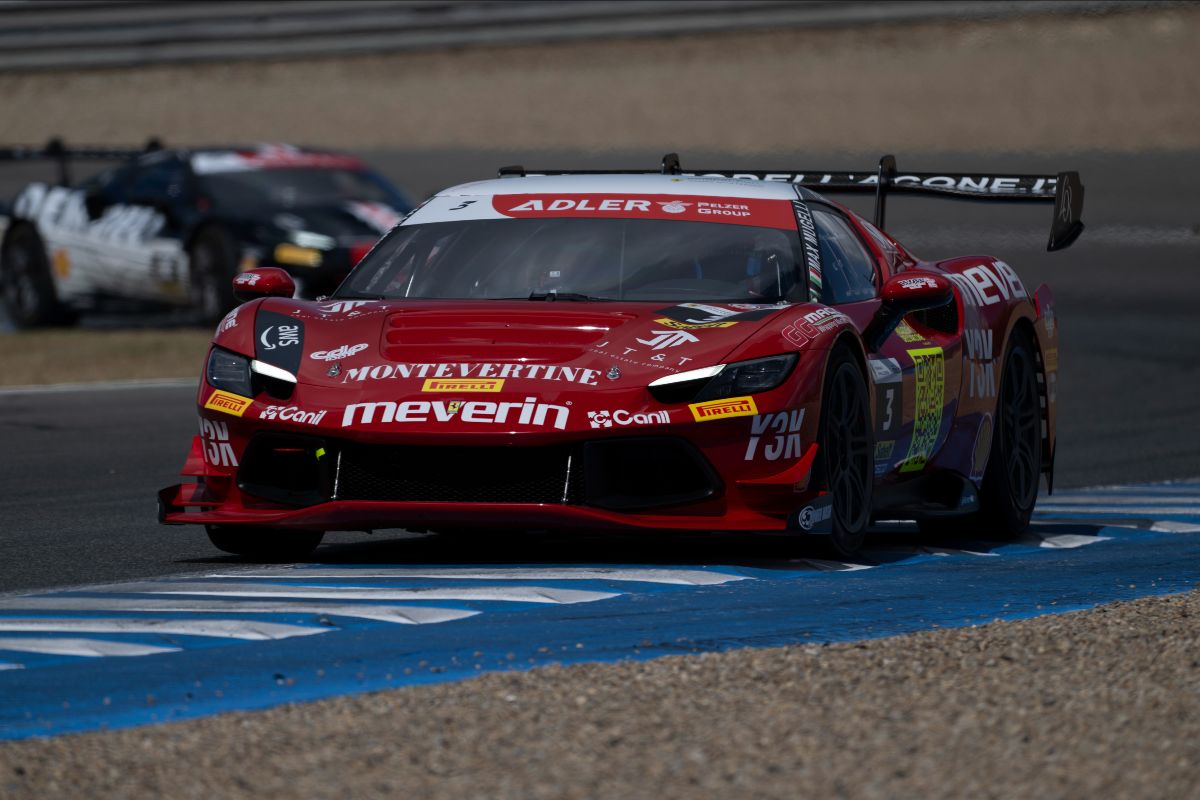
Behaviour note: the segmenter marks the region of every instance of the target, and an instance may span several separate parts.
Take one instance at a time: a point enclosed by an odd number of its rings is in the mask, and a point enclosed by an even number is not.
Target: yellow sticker
[[[926,337],[919,334],[905,321],[902,320],[896,328],[896,332],[903,341],[911,343],[926,341]]]
[[[694,323],[682,322],[667,318],[659,318],[654,320],[656,324],[673,329],[693,329],[716,328],[727,328],[738,324],[738,321],[723,321],[703,323]]]
[[[1048,372],[1053,372],[1058,370],[1058,352],[1057,348],[1050,348],[1045,351],[1044,358],[1045,367]]]
[[[908,453],[900,467],[900,472],[920,471],[925,467],[936,445],[941,428],[945,380],[943,349],[938,347],[907,350],[914,364],[915,395],[913,433]]]
[[[69,277],[71,269],[71,265],[68,252],[62,248],[54,250],[53,257],[53,267],[56,274],[60,279],[65,279]]]
[[[724,418],[744,416],[753,416],[759,414],[753,397],[745,396],[692,404],[688,404],[696,422],[707,421]]]
[[[248,398],[218,390],[214,390],[203,407],[240,417],[241,417],[253,401]]]
[[[502,391],[505,379],[443,379],[431,378],[425,380],[421,392],[428,392],[492,393]]]
[[[279,263],[311,267],[317,267],[321,265],[323,258],[322,251],[312,248],[307,248],[287,243],[281,243],[274,249],[274,258]]]

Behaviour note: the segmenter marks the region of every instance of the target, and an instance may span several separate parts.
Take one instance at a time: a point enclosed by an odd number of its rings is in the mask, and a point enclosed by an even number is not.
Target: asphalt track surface
[[[1073,248],[1055,255],[1043,252],[1050,208],[958,204],[895,198],[889,210],[889,229],[924,258],[986,251],[1013,264],[1031,288],[1044,281],[1054,287],[1062,331],[1058,487],[1138,483],[1200,476],[1200,443],[1194,418],[1200,346],[1195,303],[1200,294],[1200,222],[1195,188],[1188,183],[1200,157],[1174,156],[973,159],[961,156],[904,160],[901,168],[1027,171],[1079,168],[1088,191],[1084,217],[1090,228]],[[154,518],[156,489],[173,482],[195,427],[192,385],[0,393],[0,425],[6,442],[0,472],[0,591],[9,593],[242,569],[237,560],[216,553],[198,529],[158,526]],[[313,560],[316,566],[375,565],[381,567],[491,565],[655,565],[674,569],[717,564],[739,569],[780,569],[807,554],[794,540],[766,537],[494,537],[483,531],[469,541],[415,538],[399,532],[331,535]],[[487,175],[498,162],[543,166],[606,167],[657,162],[658,153],[585,158],[568,154],[424,154],[377,154],[374,161],[419,196],[439,185]],[[1193,537],[1146,533],[1085,549],[1097,567],[1126,559],[1152,543],[1163,548],[1163,560],[1147,565],[1148,576],[1178,556],[1194,564],[1196,553],[1173,552]],[[766,168],[818,163],[815,159],[746,160],[711,155],[694,158],[696,166]],[[871,547],[945,545],[884,532],[873,537]],[[1197,578],[1179,572],[1149,592],[1181,590]],[[895,570],[832,577],[870,582]],[[844,157],[819,159],[819,166],[864,162]],[[1123,597],[1099,591],[1080,605]],[[753,639],[732,644],[779,643],[779,638]],[[954,557],[955,566],[973,563],[970,556]],[[1080,588],[1060,585],[1055,598]]]

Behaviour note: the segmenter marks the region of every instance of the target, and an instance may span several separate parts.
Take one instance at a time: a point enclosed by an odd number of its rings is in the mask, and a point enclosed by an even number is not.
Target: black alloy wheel
[[[20,224],[10,232],[0,253],[0,299],[14,325],[19,328],[28,328],[54,323],[58,304],[49,262],[42,239],[30,224]]]
[[[228,234],[220,228],[208,227],[198,234],[189,248],[189,269],[192,303],[204,322],[216,323],[236,304],[233,294],[232,281],[236,274],[238,253],[236,245]]]
[[[1027,333],[1018,330],[1012,336],[1004,362],[996,411],[995,437],[981,489],[979,521],[984,533],[1017,536],[1027,529],[1036,502],[1042,468],[1041,396],[1037,382],[1033,344]]]
[[[249,560],[269,563],[294,562],[308,558],[320,544],[325,533],[321,531],[295,531],[246,526],[207,525],[206,530],[211,543],[220,550]]]
[[[871,514],[873,482],[872,444],[873,430],[871,424],[866,382],[853,357],[845,347],[839,347],[831,355],[825,378],[819,431],[818,464],[819,485],[832,495],[832,534],[825,537],[825,546],[836,558],[847,558],[854,556],[863,544]]]

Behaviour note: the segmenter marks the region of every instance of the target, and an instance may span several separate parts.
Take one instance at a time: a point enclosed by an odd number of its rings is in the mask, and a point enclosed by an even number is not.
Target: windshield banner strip
[[[794,230],[796,226],[789,201],[738,197],[717,197],[682,195],[612,194],[526,194],[496,195],[491,198],[493,210],[508,218],[549,218],[558,217],[675,220],[709,222]]]

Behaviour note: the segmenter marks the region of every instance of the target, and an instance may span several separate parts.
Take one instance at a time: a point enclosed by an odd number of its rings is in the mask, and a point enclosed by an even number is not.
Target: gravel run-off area
[[[0,795],[10,799],[62,797],[115,798],[600,798],[861,797],[874,798],[1193,798],[1200,774],[1200,592],[1119,603],[1084,611],[857,643],[756,650],[495,674],[460,683],[417,687],[165,725],[0,744]]]

